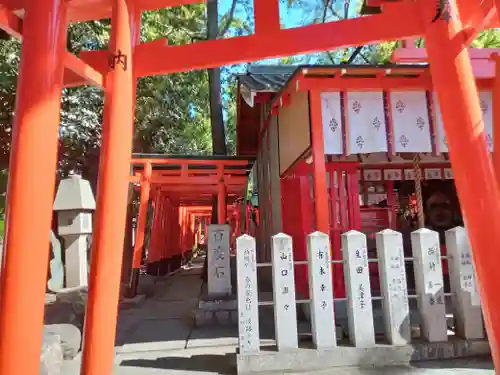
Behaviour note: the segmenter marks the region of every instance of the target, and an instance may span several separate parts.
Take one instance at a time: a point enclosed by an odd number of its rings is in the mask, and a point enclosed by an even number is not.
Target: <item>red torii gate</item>
[[[90,287],[86,321],[82,374],[109,375],[112,370],[123,239],[126,211],[133,128],[133,113],[136,77],[163,74],[316,51],[423,36],[444,121],[459,196],[467,221],[494,361],[500,368],[500,314],[500,298],[496,297],[500,282],[496,274],[497,255],[491,249],[500,249],[500,196],[493,166],[500,177],[500,160],[496,157],[493,164],[485,147],[482,118],[467,47],[475,35],[484,28],[498,25],[495,5],[500,5],[500,0],[448,0],[457,13],[448,21],[434,21],[437,0],[398,1],[368,0],[369,5],[382,5],[382,14],[280,31],[278,0],[255,0],[255,35],[169,47],[165,39],[139,44],[140,17],[141,11],[197,2],[191,0],[0,0],[0,27],[23,41],[11,157],[0,301],[0,374],[38,374],[43,315],[46,269],[39,265],[47,263],[54,189],[61,91],[62,87],[88,83],[105,87],[105,108]],[[112,17],[110,50],[81,53],[81,60],[65,52],[67,23]],[[325,167],[324,162],[314,162],[314,169],[317,229],[327,233],[328,221]],[[313,131],[313,160],[324,160],[321,132]],[[313,101],[313,117],[319,115],[320,102]]]
[[[134,175],[130,177],[130,181],[140,185],[140,197],[136,239],[134,249],[132,269],[131,294],[135,296],[138,283],[139,273],[143,251],[149,199],[153,196],[154,200],[158,205],[155,209],[154,217],[159,221],[153,220],[150,249],[148,263],[151,264],[167,260],[170,252],[176,247],[180,254],[186,252],[194,238],[194,215],[199,214],[206,215],[211,213],[213,197],[217,195],[217,208],[218,224],[226,224],[227,216],[227,205],[233,203],[237,197],[244,196],[248,178],[253,161],[248,158],[241,158],[214,156],[210,158],[206,157],[179,157],[163,155],[145,154],[133,155],[132,164]],[[161,230],[157,224],[165,219],[169,222],[177,221],[173,229],[178,226],[180,231],[174,230],[169,234],[167,243],[162,246],[156,240]]]

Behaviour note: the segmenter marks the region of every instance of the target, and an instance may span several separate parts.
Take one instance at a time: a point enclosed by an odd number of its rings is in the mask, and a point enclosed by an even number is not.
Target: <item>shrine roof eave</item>
[[[253,66],[248,69],[246,73],[237,75],[238,84],[240,88],[240,93],[248,104],[253,107],[253,96],[259,93],[273,93],[272,101],[277,97],[300,75],[306,75],[307,77],[324,78],[332,78],[336,77],[343,78],[378,78],[382,71],[385,77],[416,78],[429,73],[429,64],[425,62],[421,63],[401,64],[375,64],[371,65],[349,64],[325,65],[272,66]]]

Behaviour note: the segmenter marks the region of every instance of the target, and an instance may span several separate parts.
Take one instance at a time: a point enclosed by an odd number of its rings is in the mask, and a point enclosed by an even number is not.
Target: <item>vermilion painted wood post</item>
[[[42,339],[44,300],[46,287],[47,269],[57,157],[61,93],[63,82],[63,57],[66,41],[66,3],[60,0],[30,1],[25,4],[22,51],[18,85],[15,121],[13,128],[9,173],[8,201],[0,300],[0,374],[38,374],[40,370],[40,350]]]
[[[219,183],[218,188],[218,198],[217,196],[218,202],[217,200],[218,216],[217,214],[219,224],[225,224],[226,222],[227,216],[226,195],[226,187],[223,181]]]
[[[132,236],[126,234],[125,236],[123,264],[122,267],[122,282],[128,282],[131,296],[136,294],[138,276],[134,276],[137,272],[134,266],[135,243],[133,246]],[[135,6],[129,7],[131,23],[131,38],[134,51],[136,46],[140,41],[141,11]],[[127,225],[126,229],[128,232],[129,224],[131,228],[131,223],[133,219],[133,210],[129,206],[127,214]],[[137,81],[134,76],[133,95],[133,112],[135,115],[136,93]],[[134,134],[134,130],[132,127],[132,134]]]
[[[133,135],[132,131],[134,115],[133,110],[133,79],[131,29],[129,2],[125,0],[114,0],[112,4],[111,33],[109,52],[111,54],[109,71],[106,78],[105,93],[105,113],[103,129],[98,188],[95,233],[93,238],[89,296],[86,318],[82,366],[82,375],[108,375],[112,372],[120,282],[127,200]]]
[[[492,100],[494,109],[492,113],[493,117],[493,134],[500,134],[500,67],[500,55],[496,54],[492,58],[495,62],[495,76],[493,90],[493,95]],[[498,186],[500,187],[500,137],[496,136],[493,140],[493,152],[492,157],[495,174]],[[500,3],[500,0],[499,1],[496,3]]]
[[[152,167],[151,163],[146,163],[141,178],[141,187],[140,198],[135,241],[134,247],[132,276],[131,285],[131,290],[132,296],[135,296],[137,292],[137,288],[139,280],[140,268],[143,254],[145,234],[147,219],[151,185]]]
[[[159,191],[155,191],[153,201],[153,215],[150,234],[149,246],[147,258],[148,268],[148,272],[153,272],[156,276],[158,273],[158,265],[159,259],[157,246],[158,238],[159,212],[160,208],[159,197]]]
[[[463,213],[466,220],[483,305],[483,310],[492,354],[496,368],[500,368],[500,350],[499,346],[500,334],[500,298],[498,294],[500,287],[500,280],[497,267],[498,261],[496,252],[491,250],[500,248],[500,220],[500,195],[484,134],[484,125],[478,95],[468,51],[460,43],[464,28],[459,19],[453,13],[448,21],[440,19],[431,24],[435,14],[435,0],[421,0],[419,6],[422,13],[422,18],[426,23],[425,42],[431,68],[433,84],[437,92],[449,148],[450,157],[454,172],[455,182]],[[454,0],[449,0],[450,7],[460,13]]]
[[[159,274],[162,275],[166,274],[168,271],[166,261],[168,257],[166,245],[165,241],[166,235],[166,223],[168,211],[168,204],[167,197],[162,193],[161,198],[161,209],[159,223],[158,243],[159,253],[159,264],[160,270]]]
[[[313,164],[313,174],[312,172],[314,186],[316,230],[328,234],[330,225],[329,220],[328,200],[326,171],[324,149],[321,102],[320,92],[316,91],[311,91],[309,97],[311,120],[311,129]]]

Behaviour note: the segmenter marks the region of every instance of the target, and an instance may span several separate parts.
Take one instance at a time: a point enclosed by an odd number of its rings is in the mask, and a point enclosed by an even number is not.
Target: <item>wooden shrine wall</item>
[[[257,181],[259,205],[259,213],[260,221],[258,229],[257,244],[258,245],[256,255],[258,262],[266,263],[271,261],[271,243],[270,239],[272,235],[272,215],[271,198],[270,179],[271,161],[269,155],[269,151],[268,142],[269,132],[265,132],[258,150],[256,163],[253,165],[257,174]],[[270,289],[271,283],[271,270],[267,267],[259,269],[259,279],[263,280],[261,287],[264,292],[268,286]],[[263,108],[261,112],[261,131],[264,127],[264,123],[266,116],[267,108]]]
[[[270,119],[268,131],[269,141],[269,180],[270,184],[269,186],[271,198],[271,208],[272,212],[271,223],[271,234],[275,235],[282,232],[281,193],[280,173],[279,150],[279,141],[278,116],[274,115]]]
[[[375,90],[367,92],[322,92],[322,112],[325,154],[332,155],[366,154],[380,152],[390,152],[429,153],[434,151],[438,153],[448,152],[447,143],[437,97],[434,93],[428,93],[424,91],[394,91],[384,92]],[[485,131],[489,149],[493,152],[492,115],[492,91],[480,91],[479,95],[484,118]]]
[[[279,153],[280,175],[284,173],[311,145],[309,105],[308,92],[297,92],[292,94],[290,98],[292,104],[282,107],[278,116],[278,121]]]

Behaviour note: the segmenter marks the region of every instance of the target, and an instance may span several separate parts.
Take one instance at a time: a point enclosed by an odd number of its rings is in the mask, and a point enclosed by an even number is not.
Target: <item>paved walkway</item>
[[[136,307],[127,308],[120,311],[118,320],[116,350],[114,375],[216,375],[236,375],[235,353],[237,346],[237,327],[211,326],[195,327],[193,315],[197,308],[202,289],[201,270],[203,263],[195,262],[191,268],[182,270],[162,281],[158,281],[155,286],[155,295]],[[461,360],[421,363],[418,367],[384,370],[362,369],[341,369],[334,371],[307,373],[311,375],[329,375],[333,374],[352,375],[413,374],[422,375],[481,374],[494,374],[490,359]],[[67,363],[62,375],[79,375],[80,360],[78,359]],[[266,326],[264,318],[261,325]]]
[[[166,279],[156,281],[154,298],[148,298],[136,307],[129,307],[119,312],[116,342],[115,373],[120,375],[131,374],[144,375],[153,374],[236,374],[235,355],[237,344],[237,327],[221,326],[194,327],[194,316],[202,290],[201,272],[203,263],[195,261],[192,267],[183,269]],[[66,364],[63,375],[79,375],[79,357],[76,360]]]

